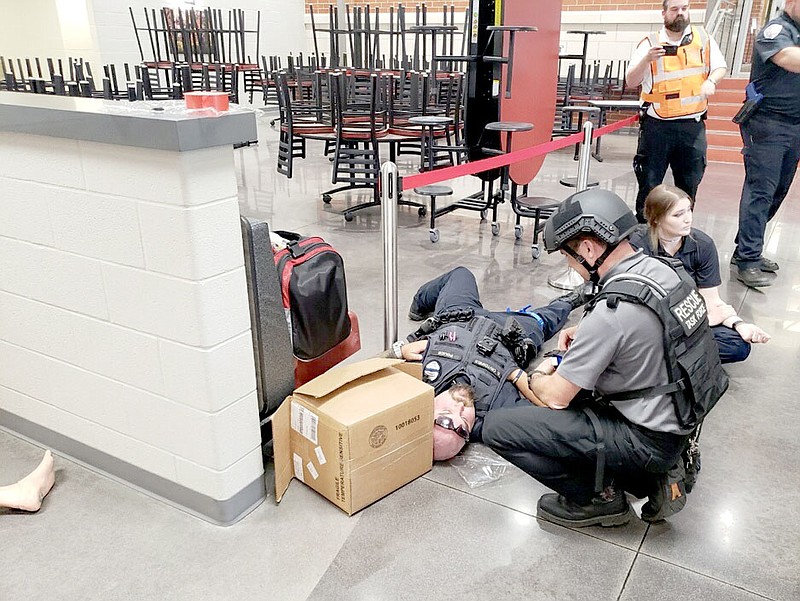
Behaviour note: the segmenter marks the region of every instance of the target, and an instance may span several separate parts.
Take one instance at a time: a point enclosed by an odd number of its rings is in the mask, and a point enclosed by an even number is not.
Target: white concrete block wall
[[[222,147],[179,153],[0,132],[0,288],[0,408],[210,498],[225,501],[259,478],[263,471],[248,304],[231,147]]]

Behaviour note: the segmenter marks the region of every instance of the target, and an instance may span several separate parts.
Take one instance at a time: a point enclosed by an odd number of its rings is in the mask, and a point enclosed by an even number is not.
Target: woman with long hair
[[[694,280],[707,306],[709,324],[719,348],[720,359],[724,363],[743,361],[749,355],[752,343],[766,343],[771,336],[754,324],[747,322],[738,316],[735,309],[719,297],[719,288],[721,281],[718,253],[714,242],[708,235],[692,226],[692,201],[684,191],[676,187],[662,184],[653,189],[645,199],[645,217],[647,221],[647,230],[635,234],[630,242],[641,249],[647,254],[674,257],[681,261],[686,271]]]

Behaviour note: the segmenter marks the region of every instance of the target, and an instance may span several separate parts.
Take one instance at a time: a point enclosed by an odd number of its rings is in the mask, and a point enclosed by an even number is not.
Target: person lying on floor
[[[721,299],[719,292],[721,281],[718,253],[714,242],[708,235],[692,226],[693,214],[693,203],[684,191],[676,187],[662,184],[653,189],[646,198],[644,211],[648,226],[636,232],[631,238],[631,244],[649,255],[674,257],[680,260],[688,274],[692,277],[707,306],[709,324],[718,347],[721,363],[730,363],[743,361],[750,355],[751,343],[767,343],[771,336],[756,325],[748,322],[738,316],[734,308]]]
[[[414,296],[409,313],[411,320],[420,321],[432,314],[410,338],[416,338],[411,342],[397,341],[390,351],[392,356],[410,361],[421,361],[423,365],[423,379],[435,388],[434,460],[447,460],[456,455],[468,441],[480,441],[483,417],[489,410],[530,403],[519,391],[525,368],[540,351],[542,344],[558,332],[566,322],[571,311],[588,300],[586,294],[580,291],[557,298],[544,307],[530,311],[489,311],[482,306],[475,275],[463,266],[456,268],[422,285]]]

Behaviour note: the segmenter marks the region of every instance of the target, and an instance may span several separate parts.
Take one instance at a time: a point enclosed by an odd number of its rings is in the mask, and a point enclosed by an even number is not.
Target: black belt
[[[694,117],[683,118],[669,119],[663,119],[656,117],[650,115],[645,113],[644,119],[656,122],[663,123],[698,123],[707,119],[707,113],[703,113],[703,115],[698,119]]]

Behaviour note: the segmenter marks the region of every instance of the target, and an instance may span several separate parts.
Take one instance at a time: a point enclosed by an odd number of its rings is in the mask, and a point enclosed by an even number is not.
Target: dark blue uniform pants
[[[711,327],[712,333],[718,348],[720,359],[723,364],[743,361],[749,356],[751,349],[751,344],[747,342],[734,330],[721,325]]]
[[[777,212],[791,185],[800,159],[800,124],[792,124],[772,118],[768,114],[756,113],[740,127],[744,148],[745,181],[740,201],[739,214],[739,227],[736,239],[736,250],[734,255],[741,268],[757,267],[763,250],[766,225]]]
[[[476,314],[489,317],[502,326],[508,317],[514,317],[539,349],[544,341],[548,340],[564,326],[572,309],[571,303],[556,299],[546,306],[532,310],[542,319],[541,324],[532,314],[516,312],[491,312],[483,308],[480,299],[477,283],[471,271],[464,267],[458,267],[421,286],[413,299],[421,313],[439,312],[451,309],[473,308]]]
[[[640,123],[640,127],[637,150],[633,163],[634,172],[637,178],[639,188],[636,200],[636,216],[640,223],[645,223],[644,214],[645,199],[651,190],[662,183],[668,166],[671,168],[675,185],[687,193],[691,199],[695,201],[697,189],[702,179],[706,166],[707,141],[704,121],[688,120],[667,121],[645,116]]]

